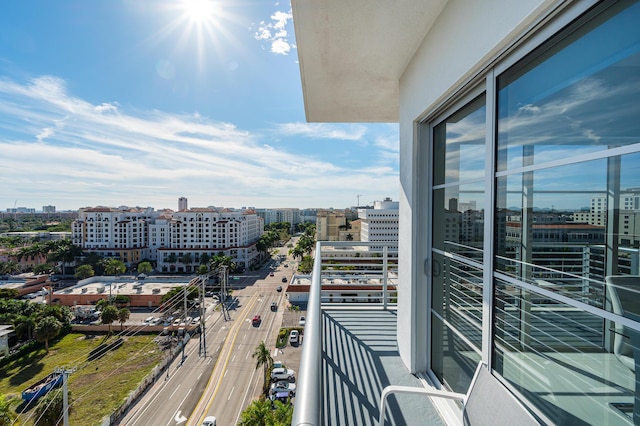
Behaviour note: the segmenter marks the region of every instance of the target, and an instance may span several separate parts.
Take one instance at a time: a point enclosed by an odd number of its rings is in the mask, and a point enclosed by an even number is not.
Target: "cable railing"
[[[384,243],[352,242],[316,242],[315,257],[309,290],[305,330],[305,342],[302,349],[292,425],[299,426],[319,426],[323,420],[322,408],[324,404],[323,394],[322,359],[323,330],[322,323],[322,307],[339,305],[376,306],[386,309],[391,305],[395,305],[397,297],[397,249]],[[368,250],[374,246],[376,250]]]

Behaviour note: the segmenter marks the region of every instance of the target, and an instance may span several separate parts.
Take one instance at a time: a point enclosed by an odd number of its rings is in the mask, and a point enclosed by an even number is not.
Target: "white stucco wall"
[[[451,0],[447,4],[408,65],[400,82],[400,221],[398,325],[398,345],[400,354],[407,367],[413,372],[427,370],[428,351],[427,292],[427,277],[424,271],[424,262],[428,254],[426,250],[426,218],[421,216],[419,202],[425,203],[423,210],[428,211],[426,203],[426,183],[418,180],[417,155],[426,155],[427,147],[418,147],[415,123],[434,111],[449,97],[474,76],[480,73],[508,47],[530,30],[533,24],[556,9],[563,1],[525,0]],[[424,199],[417,196],[424,193]],[[429,172],[422,170],[423,175]]]

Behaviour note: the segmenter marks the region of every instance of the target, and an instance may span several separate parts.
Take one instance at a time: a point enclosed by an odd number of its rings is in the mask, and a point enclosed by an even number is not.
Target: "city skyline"
[[[188,196],[190,206],[252,206],[268,208],[347,207],[389,197],[399,199],[398,124],[342,124],[306,123],[290,4],[274,2],[212,2],[204,0],[127,1],[96,3],[68,0],[58,3],[30,0],[4,5],[0,22],[0,179],[6,183],[0,196],[0,208],[56,206],[57,211],[92,206],[149,205],[158,208],[176,208],[178,196]]]

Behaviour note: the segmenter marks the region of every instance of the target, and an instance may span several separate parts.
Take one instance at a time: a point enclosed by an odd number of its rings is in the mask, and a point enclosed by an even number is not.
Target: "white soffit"
[[[293,16],[307,122],[399,122],[399,80],[404,70],[447,0],[292,0]]]

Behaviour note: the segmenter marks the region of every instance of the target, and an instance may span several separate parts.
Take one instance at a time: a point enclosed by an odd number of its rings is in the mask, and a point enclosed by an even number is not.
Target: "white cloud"
[[[397,186],[397,168],[377,165],[375,170],[364,168],[357,162],[351,167],[341,166],[334,162],[305,154],[300,150],[285,151],[279,141],[290,138],[303,145],[306,140],[324,139],[365,142],[367,126],[289,123],[255,133],[239,128],[232,123],[216,121],[198,114],[173,114],[161,111],[127,111],[116,102],[93,104],[67,93],[65,81],[48,75],[23,84],[0,79],[0,181],[6,184],[0,199],[0,208],[12,205],[16,199],[35,206],[54,204],[60,209],[91,205],[152,204],[156,207],[173,207],[174,199],[181,195],[204,200],[202,205],[247,205],[309,207],[339,203],[347,181],[357,194],[368,188],[375,192],[384,189],[384,193],[372,197],[377,200]],[[387,145],[392,143],[369,136],[376,144]]]
[[[357,141],[362,140],[367,130],[365,126],[355,124],[341,125],[337,125],[321,123],[298,123],[290,123],[282,124],[277,126],[278,132],[289,136],[296,135],[301,135],[316,139],[335,139]]]
[[[276,54],[284,55],[288,55],[291,50],[295,48],[295,44],[290,41],[288,36],[289,32],[286,28],[292,20],[292,11],[290,10],[287,12],[281,11],[277,11],[270,17],[271,21],[267,22],[261,21],[257,29],[254,33],[254,38],[259,41],[267,41],[270,45],[269,51]]]

